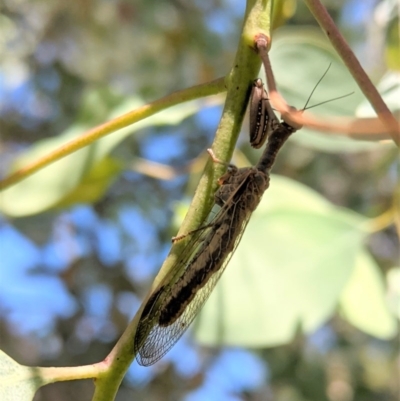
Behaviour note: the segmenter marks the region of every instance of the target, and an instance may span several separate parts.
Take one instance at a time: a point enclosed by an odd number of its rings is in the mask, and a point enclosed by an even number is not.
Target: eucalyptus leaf
[[[280,29],[274,39],[270,54],[274,73],[277,83],[278,89],[289,103],[299,109],[303,108],[313,89],[327,68],[331,64],[330,69],[311,97],[309,105],[310,106],[353,92],[351,96],[323,104],[312,109],[312,114],[328,117],[335,116],[355,116],[355,111],[357,107],[364,98],[356,83],[323,34],[318,29],[301,29],[284,28]],[[342,152],[359,152],[374,148],[381,145],[373,142],[354,140],[341,135],[321,133],[304,128],[293,136],[292,140],[304,146],[321,151],[333,153]],[[289,64],[291,68],[287,68]]]
[[[400,115],[400,71],[388,71],[381,79],[377,85],[378,90],[388,107],[394,112]],[[359,106],[356,111],[357,117],[376,117],[376,114],[371,105],[365,99]]]
[[[19,364],[2,351],[0,349],[0,399],[3,401],[28,401],[32,400],[38,388],[39,388],[44,384],[40,378],[36,373],[34,368],[23,366]]]
[[[193,101],[185,104],[176,106],[158,113],[131,126],[119,130],[74,153],[63,158],[47,166],[31,176],[3,191],[1,195],[0,210],[9,216],[20,217],[39,213],[55,206],[69,204],[87,199],[77,195],[81,189],[79,185],[87,186],[88,179],[103,169],[103,182],[98,181],[98,185],[90,200],[96,200],[93,195],[97,193],[100,197],[112,181],[113,176],[121,170],[115,164],[104,163],[99,168],[97,166],[123,139],[140,129],[154,125],[168,124],[172,125],[177,124],[190,115],[196,112],[201,107],[202,101]],[[15,162],[16,167],[20,167],[47,154],[53,150],[63,145],[82,134],[89,127],[79,124],[72,126],[57,138],[47,139],[38,142]],[[116,115],[120,115],[138,106],[141,102],[137,99],[131,98],[110,112],[110,118]],[[104,171],[106,164],[111,168],[107,172]]]
[[[343,317],[356,327],[373,336],[383,339],[388,339],[393,337],[397,331],[397,324],[394,316],[390,313],[385,295],[384,281],[378,266],[369,254],[365,250],[361,250],[357,256],[355,268],[340,298],[340,306]]]
[[[240,244],[227,269],[200,315],[195,327],[195,336],[200,342],[210,345],[222,344],[261,347],[287,343],[292,339],[300,327],[306,333],[312,332],[333,315],[341,295],[353,272],[357,256],[366,234],[363,228],[364,218],[352,212],[329,205],[320,195],[298,184],[273,176],[271,188],[267,192],[260,206],[254,213]],[[285,200],[283,206],[278,206],[285,186],[285,192],[291,192],[290,198]],[[309,206],[319,204],[314,210]]]
[[[387,301],[390,309],[395,316],[400,320],[400,267],[393,267],[388,271],[387,276]]]
[[[396,6],[398,9],[398,4],[394,6],[394,13],[395,17],[390,22],[387,30],[386,39],[386,60],[387,64],[391,69],[395,70],[400,71],[400,38],[399,40],[400,34],[400,20],[398,14],[398,10],[396,14]]]

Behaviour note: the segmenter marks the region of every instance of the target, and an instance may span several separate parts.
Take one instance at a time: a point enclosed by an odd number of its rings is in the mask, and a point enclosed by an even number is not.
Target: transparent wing
[[[188,243],[181,252],[181,256],[176,262],[174,266],[171,270],[171,274],[166,276],[148,300],[142,313],[141,318],[138,324],[135,335],[134,346],[138,362],[145,367],[154,363],[164,355],[172,345],[160,356],[151,363],[145,363],[146,358],[140,355],[146,352],[148,354],[157,352],[158,347],[163,347],[162,340],[158,346],[156,341],[152,345],[144,341],[150,332],[151,327],[153,326],[155,321],[159,321],[160,309],[166,298],[169,297],[172,288],[183,274],[190,261],[204,245],[206,241],[212,234],[212,224],[203,229],[191,234]],[[211,222],[215,221],[222,210],[221,208]],[[154,351],[150,350],[154,347]]]
[[[187,329],[205,303],[225,269],[230,259],[239,243],[252,212],[248,209],[243,216],[243,209],[239,210],[241,206],[237,203],[232,205],[229,211],[233,225],[236,220],[238,213],[241,214],[240,225],[236,227],[234,237],[232,237],[233,246],[232,250],[226,255],[221,267],[214,273],[211,276],[203,287],[198,290],[194,297],[181,314],[173,323],[167,326],[159,326],[158,320],[161,310],[156,307],[151,312],[152,318],[141,320],[139,323],[135,340],[135,348],[138,353],[136,357],[139,363],[144,366],[148,366],[155,363],[167,353],[179,339]],[[208,229],[196,237],[192,245],[192,241],[187,245],[192,247],[197,243],[202,241],[211,242],[212,238],[215,233],[212,229]],[[157,305],[163,304],[161,298],[168,298],[168,289],[157,294]],[[184,262],[188,263],[189,257]],[[220,212],[225,213],[224,208]],[[218,214],[215,219],[219,219]]]

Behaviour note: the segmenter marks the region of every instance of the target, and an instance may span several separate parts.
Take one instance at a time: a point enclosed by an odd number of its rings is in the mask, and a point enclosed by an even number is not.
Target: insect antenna
[[[334,101],[347,97],[355,93],[354,91],[347,94],[336,97],[325,101],[323,101],[314,105],[307,107],[306,107],[301,110],[308,110],[315,107],[328,103]]]
[[[353,94],[355,92],[351,92],[347,94],[336,97],[332,99],[326,100],[311,106],[307,107],[316,89],[328,72],[332,64],[333,63],[329,63],[329,66],[320,78],[309,95],[304,107],[300,110],[296,110],[296,108],[289,106],[290,111],[288,112],[281,113],[282,119],[286,123],[296,130],[302,128],[302,124],[298,123],[291,117],[290,113],[300,113],[300,115],[306,110],[322,105],[326,103],[344,98]]]
[[[328,72],[332,64],[331,62],[328,67],[324,73],[318,81],[311,92],[309,96],[303,109],[302,109],[303,111],[307,109],[307,106],[309,102],[310,101],[313,94],[320,83],[326,75]]]
[[[307,106],[310,100],[316,89],[328,72],[332,64],[333,63],[329,63],[329,65],[324,73],[318,81],[311,92],[302,111],[308,110],[310,109],[326,103],[344,98],[353,94],[354,94],[354,91],[347,94],[343,95],[324,101],[308,107]]]

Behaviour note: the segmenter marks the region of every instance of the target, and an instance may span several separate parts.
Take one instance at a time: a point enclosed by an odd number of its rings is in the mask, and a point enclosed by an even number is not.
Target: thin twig
[[[226,89],[224,77],[217,80],[175,92],[153,102],[140,107],[132,111],[87,131],[80,136],[20,169],[0,181],[0,190],[4,189],[22,180],[48,165],[84,147],[109,134],[155,114],[169,107],[191,100],[223,92]]]
[[[384,101],[364,70],[351,49],[348,45],[333,21],[326,9],[319,0],[304,0],[310,10],[329,39],[335,49],[345,64],[362,91],[371,104],[380,119],[385,126],[395,143],[400,147],[400,124],[393,115],[387,106]]]
[[[137,172],[148,176],[154,178],[162,180],[171,180],[181,175],[191,173],[199,173],[203,169],[204,165],[204,160],[205,158],[203,152],[200,155],[189,162],[182,166],[171,166],[155,162],[145,159],[141,158],[137,158],[133,161],[131,165],[131,169]]]
[[[278,90],[269,58],[268,52],[269,40],[265,35],[261,34],[255,37],[255,44],[264,66],[269,94],[269,97],[276,110],[280,112],[283,121],[299,130],[303,125],[310,129],[317,130],[326,133],[332,133],[353,138],[353,139],[374,141],[379,140],[386,140],[391,138],[386,128],[382,121],[376,118],[363,118],[359,119],[344,117],[343,116],[330,118],[329,120],[317,118],[300,110],[297,110],[288,104]]]

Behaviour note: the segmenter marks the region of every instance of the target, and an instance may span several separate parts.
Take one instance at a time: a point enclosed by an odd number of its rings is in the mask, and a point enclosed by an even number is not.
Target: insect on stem
[[[282,123],[278,121],[274,113],[269,110],[270,104],[261,80],[256,80],[250,106],[251,120],[251,141],[253,146],[260,147],[267,140],[265,150],[256,166],[238,169],[234,166],[218,159],[212,150],[207,149],[213,162],[228,166],[227,172],[218,180],[219,187],[214,196],[215,205],[221,207],[209,223],[183,236],[175,237],[175,241],[190,235],[187,243],[168,274],[163,279],[147,300],[138,324],[134,342],[134,350],[139,364],[146,366],[153,364],[165,355],[184,333],[205,303],[224,271],[239,243],[252,214],[259,204],[264,193],[269,186],[269,173],[281,148],[292,133],[301,128],[301,124],[293,123],[282,114]],[[257,45],[261,57],[266,60],[267,75],[273,76],[268,57],[266,37],[260,34]]]
[[[283,121],[291,128],[297,130],[301,129],[303,125],[301,122],[301,114],[306,110],[331,101],[341,99],[352,94],[353,92],[317,104],[309,107],[307,107],[312,96],[320,83],[329,71],[332,63],[329,64],[327,68],[314,87],[309,96],[304,107],[300,110],[298,110],[294,107],[287,105],[287,104],[277,90],[276,84],[268,53],[268,45],[270,40],[265,34],[260,34],[255,37],[255,47],[262,61],[267,79],[268,86],[270,93],[273,93],[274,99],[281,103],[282,109],[279,109]],[[250,133],[250,142],[253,147],[252,138],[257,135],[257,130],[253,128]],[[269,103],[268,101],[268,107],[271,107]],[[276,128],[277,124],[273,127]]]
[[[221,160],[217,158],[215,154],[211,148],[208,148],[207,151],[211,159],[214,163],[221,164],[225,166],[227,166],[227,171],[223,176],[218,179],[218,184],[221,186],[226,177],[236,173],[238,168],[234,165]],[[210,224],[206,225],[205,225],[181,235],[172,237],[171,242],[172,240],[172,243],[178,242],[188,236],[205,229],[211,226]]]
[[[170,274],[166,276],[148,299],[137,327],[134,343],[134,348],[137,353],[137,359],[140,364],[146,366],[153,364],[163,356],[176,342],[186,330],[208,298],[226,267],[240,240],[252,213],[258,205],[263,194],[269,185],[269,176],[255,167],[250,167],[238,169],[230,164],[228,170],[218,181],[220,186],[215,195],[215,204],[221,207],[210,223],[203,227],[192,232],[189,240],[172,269]],[[219,160],[212,151],[208,152],[216,163],[229,164]]]

